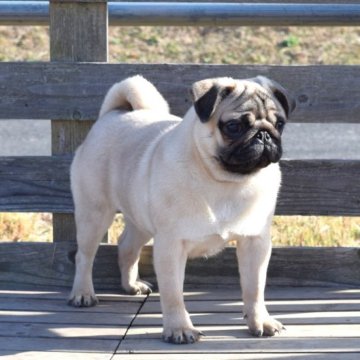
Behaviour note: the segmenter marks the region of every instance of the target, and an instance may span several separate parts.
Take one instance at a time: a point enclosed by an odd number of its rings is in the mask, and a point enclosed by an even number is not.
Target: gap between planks
[[[269,288],[267,294],[269,308],[273,308],[272,313],[287,325],[287,330],[280,335],[272,338],[254,338],[249,334],[241,313],[242,308],[237,291],[196,291],[185,294],[186,304],[194,324],[207,335],[199,343],[187,346],[176,346],[161,342],[161,312],[158,294],[152,294],[136,318],[118,350],[118,356],[127,354],[130,359],[167,359],[199,359],[205,356],[211,359],[292,359],[296,358],[307,359],[334,359],[354,360],[360,358],[360,293],[359,289],[309,288],[279,288],[273,289]],[[113,360],[121,359],[115,356]]]

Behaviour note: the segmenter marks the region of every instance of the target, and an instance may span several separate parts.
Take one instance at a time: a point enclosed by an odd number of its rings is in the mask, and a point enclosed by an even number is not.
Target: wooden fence
[[[223,76],[246,78],[261,74],[276,79],[296,95],[297,107],[292,122],[312,123],[360,123],[360,66],[264,66],[224,65],[107,64],[107,35],[109,18],[108,3],[104,0],[52,0],[48,5],[48,19],[38,20],[41,24],[49,22],[51,62],[37,63],[0,63],[0,115],[2,119],[52,119],[52,157],[0,157],[0,211],[23,212],[53,212],[54,243],[0,244],[0,286],[23,287],[46,286],[70,286],[74,270],[75,236],[72,201],[69,184],[69,165],[74,151],[83,139],[96,117],[105,92],[114,82],[134,74],[142,74],[156,85],[168,100],[175,114],[182,115],[190,105],[187,95],[188,88],[194,81],[208,77]],[[283,182],[276,213],[283,215],[360,215],[360,160],[285,160],[281,162]],[[355,248],[285,248],[274,250],[269,272],[269,282],[275,284],[307,285],[312,284],[360,284],[360,250]],[[206,267],[203,260],[189,262],[187,282],[196,282],[199,277],[207,276],[206,282],[217,282],[220,275],[228,283],[238,282],[234,250],[228,248],[222,255],[207,261]],[[94,268],[95,286],[111,288],[119,285],[115,246],[103,245],[100,250]],[[321,24],[321,4],[344,5],[352,4],[352,16],[332,19],[332,24],[360,24],[360,6],[357,1],[334,0],[300,1],[265,1],[261,3],[317,3],[320,13],[303,19],[302,25]],[[151,251],[150,247],[145,249],[140,270],[145,276],[154,277],[150,263]],[[213,24],[219,24],[216,16],[212,15]],[[261,24],[261,16],[253,24]],[[26,23],[34,23],[29,16]],[[251,26],[251,17],[245,23]],[[264,17],[263,25],[268,25]]]

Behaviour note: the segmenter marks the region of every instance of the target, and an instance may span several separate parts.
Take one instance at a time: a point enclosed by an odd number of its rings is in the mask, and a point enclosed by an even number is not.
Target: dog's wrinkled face
[[[272,80],[260,76],[249,80],[236,80],[229,78],[222,78],[199,81],[193,85],[192,90],[195,111],[200,120],[209,132],[209,137],[215,139],[214,148],[215,152],[211,155],[221,166],[225,170],[232,173],[249,174],[267,166],[271,163],[278,162],[282,156],[281,135],[288,117],[296,105],[285,89]]]

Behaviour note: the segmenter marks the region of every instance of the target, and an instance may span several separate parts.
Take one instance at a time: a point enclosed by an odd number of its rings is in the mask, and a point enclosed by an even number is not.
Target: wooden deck
[[[360,358],[360,290],[355,288],[273,287],[267,290],[268,309],[288,327],[282,334],[273,338],[254,338],[249,335],[242,318],[239,290],[227,288],[187,290],[185,296],[188,309],[192,315],[193,322],[207,335],[199,343],[191,345],[172,345],[161,342],[161,314],[158,294],[131,297],[119,294],[101,294],[100,305],[89,309],[74,309],[66,305],[67,292],[63,290],[55,291],[24,291],[0,290],[0,357],[7,359],[102,359],[190,359],[243,359],[327,359],[356,360]]]

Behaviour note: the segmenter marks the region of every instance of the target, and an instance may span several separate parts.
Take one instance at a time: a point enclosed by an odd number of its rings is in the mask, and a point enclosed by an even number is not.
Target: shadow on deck
[[[0,290],[0,355],[5,359],[40,359],[44,358],[79,359],[195,359],[288,359],[335,359],[354,360],[360,358],[360,290],[352,288],[329,287],[268,287],[266,294],[269,311],[283,322],[287,329],[281,335],[270,338],[254,338],[249,335],[242,317],[242,305],[238,288],[211,288],[188,289],[185,294],[186,303],[195,326],[199,327],[206,335],[199,343],[190,345],[172,345],[161,342],[161,317],[159,295],[155,293],[148,296],[138,296],[132,297],[119,294],[100,294],[100,303],[97,307],[88,309],[74,309],[66,305],[67,292],[63,290],[40,290],[34,291]]]

